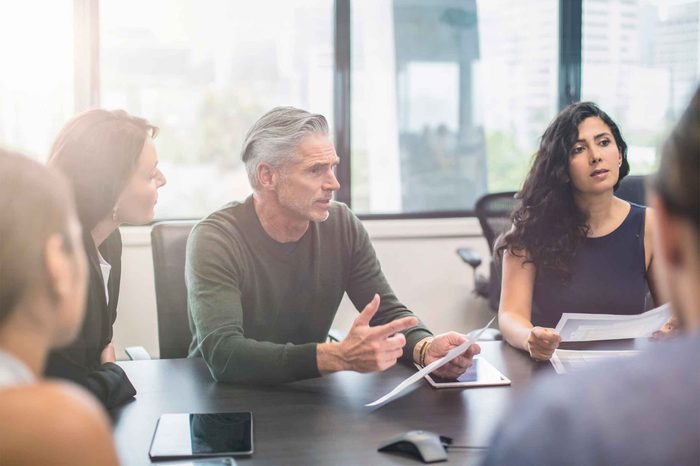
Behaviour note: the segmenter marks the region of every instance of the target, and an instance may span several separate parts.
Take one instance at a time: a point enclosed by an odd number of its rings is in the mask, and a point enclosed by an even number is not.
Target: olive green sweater
[[[190,326],[193,336],[189,357],[202,355],[216,381],[272,384],[320,376],[316,359],[317,343],[324,342],[345,291],[357,309],[362,309],[377,292],[381,298],[381,306],[370,325],[380,325],[412,314],[396,297],[383,274],[366,230],[345,204],[332,202],[328,221],[312,224],[297,243],[278,243],[262,229],[250,196],[244,203],[232,202],[195,225],[188,241],[185,276],[187,285]],[[403,357],[410,361],[415,343],[432,334],[421,324],[404,332],[407,340]]]

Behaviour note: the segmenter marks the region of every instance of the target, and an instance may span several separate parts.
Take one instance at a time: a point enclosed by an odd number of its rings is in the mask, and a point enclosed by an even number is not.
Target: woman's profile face
[[[166,179],[158,167],[158,162],[154,145],[152,139],[148,137],[145,143],[134,172],[119,197],[115,207],[118,222],[135,225],[148,223],[154,218],[154,208],[158,198],[158,189],[166,183]]]
[[[578,125],[578,137],[569,154],[569,175],[575,192],[595,194],[612,191],[619,178],[620,164],[622,160],[620,152],[611,130],[605,122],[599,117],[588,117]]]

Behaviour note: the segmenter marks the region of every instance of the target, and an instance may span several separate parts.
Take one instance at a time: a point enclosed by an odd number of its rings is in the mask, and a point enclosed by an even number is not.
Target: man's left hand
[[[447,352],[463,343],[467,340],[466,336],[456,332],[449,332],[435,336],[429,345],[426,351],[424,362],[426,366],[447,354]],[[480,346],[474,343],[469,346],[466,351],[438,369],[433,372],[436,376],[446,379],[456,379],[468,369],[473,364],[473,357],[481,352]]]

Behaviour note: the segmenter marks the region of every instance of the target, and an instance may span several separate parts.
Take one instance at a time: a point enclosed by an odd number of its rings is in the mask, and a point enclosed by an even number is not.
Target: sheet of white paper
[[[550,361],[558,375],[575,371],[588,366],[592,363],[604,360],[617,358],[635,356],[641,352],[635,350],[615,351],[599,351],[577,350],[564,350],[556,349]]]
[[[390,392],[373,402],[365,405],[368,406],[376,406],[388,400],[405,389],[407,387],[419,380],[425,375],[430,373],[446,364],[464,352],[472,344],[477,341],[483,332],[489,327],[496,317],[494,316],[486,325],[477,332],[473,339],[468,338],[465,342],[449,351],[445,356],[433,362],[403,381]]]
[[[651,335],[654,331],[659,330],[671,316],[671,309],[667,303],[659,307],[638,315],[589,314],[579,313],[564,313],[555,329],[563,342],[610,340],[634,338],[639,338]]]

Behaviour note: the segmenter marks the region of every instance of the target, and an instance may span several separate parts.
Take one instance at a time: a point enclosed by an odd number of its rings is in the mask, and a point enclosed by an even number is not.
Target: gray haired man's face
[[[278,201],[292,220],[324,221],[328,218],[333,192],[338,190],[340,186],[335,175],[335,168],[340,162],[332,143],[326,135],[311,135],[302,139],[298,147],[297,156],[295,160],[287,164],[282,170],[277,189]]]

